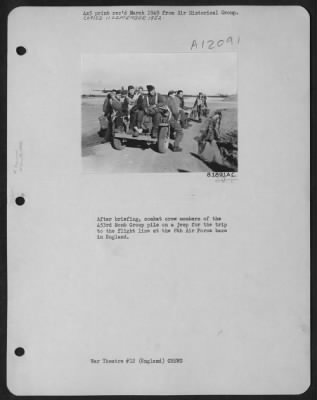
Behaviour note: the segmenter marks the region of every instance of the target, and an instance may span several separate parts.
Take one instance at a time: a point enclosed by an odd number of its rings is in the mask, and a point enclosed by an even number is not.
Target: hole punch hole
[[[17,197],[15,201],[18,206],[22,206],[25,202],[25,201],[24,197],[20,196],[18,197]]]
[[[14,352],[16,356],[20,357],[24,355],[25,353],[25,352],[24,348],[20,347],[16,348]]]
[[[26,48],[22,46],[18,46],[16,49],[17,54],[21,56],[23,56],[26,52]]]

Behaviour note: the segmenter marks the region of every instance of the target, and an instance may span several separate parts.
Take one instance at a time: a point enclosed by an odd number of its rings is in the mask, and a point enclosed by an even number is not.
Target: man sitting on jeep
[[[134,130],[133,136],[137,136],[138,134],[142,132],[142,124],[144,115],[144,111],[142,109],[142,97],[139,92],[135,90],[134,86],[130,85],[128,88],[128,92],[123,102],[122,109],[123,114],[129,117],[130,120],[129,125],[129,133]]]
[[[148,93],[144,96],[143,101],[143,109],[146,115],[150,116],[152,120],[153,125],[152,130],[152,137],[157,139],[158,134],[159,126],[162,117],[160,112],[159,107],[162,107],[165,103],[163,96],[156,92],[154,85],[147,85]]]

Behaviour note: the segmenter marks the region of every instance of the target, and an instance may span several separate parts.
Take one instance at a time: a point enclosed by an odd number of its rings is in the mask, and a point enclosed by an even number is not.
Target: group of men
[[[182,90],[175,91],[173,90],[169,91],[167,97],[158,93],[153,85],[147,85],[147,93],[144,94],[143,87],[136,87],[129,85],[127,94],[122,102],[118,92],[114,89],[107,95],[103,107],[104,114],[112,123],[112,117],[115,113],[117,117],[114,122],[116,128],[118,128],[124,118],[129,119],[129,125],[127,133],[129,133],[135,138],[143,132],[143,127],[144,117],[147,116],[152,119],[152,126],[151,137],[157,138],[159,130],[159,126],[162,120],[162,110],[167,106],[171,113],[170,118],[168,122],[175,132],[175,138],[173,151],[178,152],[182,151],[180,144],[183,137],[183,130],[186,126],[186,118],[187,118]]]

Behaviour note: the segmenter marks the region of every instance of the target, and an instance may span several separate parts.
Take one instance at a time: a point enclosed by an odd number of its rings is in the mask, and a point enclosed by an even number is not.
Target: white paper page
[[[10,13],[8,19],[8,387],[15,395],[200,394],[296,394],[304,392],[310,384],[309,145],[309,15],[302,7],[152,7],[18,7]],[[120,118],[113,120],[113,131],[109,141],[99,136],[99,119],[108,90],[126,88],[131,84],[144,89],[141,111],[146,103],[146,85],[153,85],[158,93],[165,96],[169,90],[183,90],[191,121],[179,145],[184,151],[174,152],[175,138],[170,120],[165,125],[170,133],[161,153],[150,129],[141,124],[142,134],[122,131]],[[210,114],[198,121],[198,107],[191,113],[198,92],[205,94]],[[220,130],[212,122],[217,110],[222,111]],[[208,121],[212,137],[202,138],[202,132]],[[22,45],[28,50],[21,57],[15,50]],[[15,204],[18,196],[26,199],[22,206]],[[109,119],[117,101],[112,97]],[[15,355],[17,347],[25,349],[22,356]],[[112,147],[117,143],[125,145],[121,151]],[[199,140],[206,148],[199,154]],[[121,233],[115,222],[123,224]]]

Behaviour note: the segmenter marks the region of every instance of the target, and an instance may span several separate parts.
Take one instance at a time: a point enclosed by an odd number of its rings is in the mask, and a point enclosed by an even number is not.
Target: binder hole
[[[15,349],[15,355],[19,357],[23,356],[25,352],[25,350],[21,347],[19,347]]]
[[[16,49],[17,54],[21,56],[25,54],[26,52],[26,48],[22,46],[18,46]]]
[[[25,202],[25,201],[24,197],[20,196],[15,199],[17,200],[15,200],[17,205],[22,206]]]

